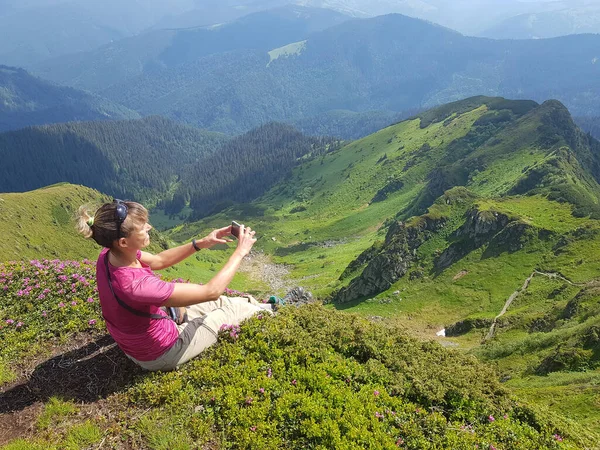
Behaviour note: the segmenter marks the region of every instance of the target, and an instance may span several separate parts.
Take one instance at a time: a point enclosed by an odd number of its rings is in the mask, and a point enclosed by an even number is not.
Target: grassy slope
[[[74,218],[78,207],[84,204],[106,201],[107,197],[94,190],[80,186],[64,183],[24,193],[8,193],[0,194],[0,226],[3,238],[0,243],[0,261],[39,259],[47,258],[76,259],[90,258],[97,253],[97,245],[82,238],[74,228]]]
[[[273,189],[251,208],[227,211],[204,221],[179,227],[170,232],[169,237],[180,242],[207,232],[210,228],[227,224],[233,217],[259,229],[261,236],[257,247],[290,267],[292,282],[307,287],[321,297],[348,283],[337,279],[346,266],[375,241],[384,239],[386,221],[406,212],[427,186],[429,172],[441,164],[453,164],[451,142],[465,137],[478,119],[490,109],[483,105],[420,129],[420,119],[402,122],[317,159],[307,158],[288,181]],[[495,138],[480,145],[471,156],[484,160],[468,179],[468,188],[481,196],[475,203],[479,210],[497,211],[527,223],[534,231],[548,234],[548,238],[531,238],[522,249],[510,252],[484,245],[438,274],[433,268],[435,256],[452,241],[452,232],[462,224],[466,205],[438,205],[429,212],[448,217],[445,227],[419,249],[419,263],[424,270],[424,277],[417,280],[402,278],[387,291],[360,303],[343,305],[344,309],[362,314],[389,317],[425,337],[433,338],[436,331],[455,322],[469,318],[491,319],[499,313],[505,301],[535,269],[560,272],[573,281],[584,283],[594,279],[600,266],[597,220],[573,217],[569,204],[553,202],[540,195],[528,197],[512,196],[500,199],[489,196],[508,192],[522,173],[552,157],[552,149],[542,148],[534,138],[539,125],[539,116],[530,114],[499,132]],[[562,288],[563,282],[535,277],[526,293],[518,297],[499,324],[497,336],[485,345],[480,345],[485,329],[475,329],[461,336],[445,339],[446,344],[473,351],[483,359],[496,361],[501,372],[513,378],[508,383],[519,395],[572,415],[590,429],[598,431],[598,414],[590,406],[598,397],[597,372],[560,372],[541,377],[531,372],[547,356],[555,352],[557,343],[575,341],[597,322],[581,313],[570,321],[554,321],[554,326],[544,333],[530,332],[531,321],[559,312],[582,288],[575,287]],[[211,276],[231,250],[217,249],[202,253],[171,271],[171,275],[202,281]],[[369,203],[381,188],[399,175],[405,184],[383,202]],[[265,293],[265,285],[241,273],[231,287]],[[593,293],[587,311],[595,311]],[[595,186],[589,186],[585,191],[592,194]],[[562,289],[558,295],[552,294],[557,287]],[[426,142],[431,149],[422,150]]]
[[[262,237],[257,246],[273,256],[273,261],[291,266],[293,283],[303,285],[322,298],[348,282],[337,280],[348,264],[375,241],[382,240],[385,235],[384,223],[409,207],[414,200],[426,187],[428,173],[442,161],[451,160],[449,143],[468,134],[474,122],[488,112],[488,106],[483,105],[420,129],[418,118],[397,124],[318,159],[310,160],[294,171],[292,178],[272,190],[256,205],[260,213],[253,216],[242,211],[231,210],[199,223],[176,228],[171,235],[175,240],[190,236],[196,231],[227,223],[232,218],[241,219],[260,231]],[[449,218],[443,232],[424,244],[419,253],[426,276],[420,280],[401,279],[388,290],[366,301],[341,306],[344,310],[393,318],[424,337],[435,338],[435,332],[455,322],[469,318],[493,319],[501,310],[508,297],[521,286],[534,269],[559,271],[574,281],[587,282],[597,277],[600,267],[597,249],[600,243],[594,233],[573,238],[557,257],[552,250],[560,236],[582,229],[598,229],[597,220],[572,217],[570,204],[553,202],[540,195],[530,197],[512,196],[498,199],[497,195],[507,194],[527,170],[542,166],[557,155],[553,147],[545,147],[538,142],[541,112],[534,112],[509,125],[457,163],[467,165],[476,160],[481,170],[471,172],[466,186],[481,197],[477,208],[497,210],[524,221],[537,231],[548,231],[552,238],[530,240],[521,250],[490,255],[485,245],[438,274],[433,271],[433,256],[449,245],[448,236],[463,223],[464,209],[456,208],[446,212]],[[600,431],[599,417],[572,392],[583,389],[588,399],[598,398],[598,391],[594,384],[580,384],[581,376],[578,372],[562,375],[561,386],[551,384],[561,398],[561,403],[545,397],[547,380],[529,375],[532,365],[538,364],[554,347],[543,350],[533,346],[531,351],[512,359],[497,358],[478,351],[486,359],[498,359],[499,367],[514,377],[511,383],[524,395],[558,409],[566,409],[592,428]],[[532,294],[530,306],[522,306],[518,297],[506,317],[524,315],[518,332],[502,326],[494,342],[507,342],[517,346],[527,337],[527,318],[547,310],[553,303],[541,295]],[[382,202],[368,204],[377,191],[399,173],[404,184],[403,188]],[[485,330],[479,329],[448,341],[448,345],[456,345],[465,350],[478,349]],[[597,186],[584,179],[584,191],[591,199],[596,195]],[[425,142],[432,148],[424,154],[419,152]],[[411,159],[416,163],[406,171],[402,170]],[[463,270],[467,275],[453,279]],[[535,278],[531,290],[539,283]]]

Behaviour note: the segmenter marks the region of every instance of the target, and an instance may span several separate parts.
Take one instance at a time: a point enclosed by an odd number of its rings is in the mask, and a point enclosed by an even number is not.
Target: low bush
[[[434,343],[422,342],[410,337],[400,328],[378,323],[374,324],[356,316],[337,312],[318,305],[286,307],[274,318],[260,316],[247,322],[238,334],[223,333],[219,344],[177,372],[151,375],[129,391],[129,401],[139,407],[163,411],[164,418],[156,417],[157,424],[176,414],[183,434],[197,442],[218,442],[222,448],[259,449],[293,448],[326,448],[347,449],[382,448],[432,449],[436,448],[471,449],[477,446],[487,449],[577,448],[566,441],[559,444],[564,432],[548,421],[539,419],[535,411],[516,404],[497,380],[495,372],[472,357],[449,351]]]

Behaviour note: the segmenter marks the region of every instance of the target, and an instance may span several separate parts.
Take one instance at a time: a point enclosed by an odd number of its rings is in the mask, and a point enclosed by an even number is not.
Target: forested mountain
[[[167,194],[184,170],[199,159],[215,151],[227,138],[220,134],[202,131],[158,117],[150,117],[140,120],[68,123],[26,128],[0,134],[0,192],[21,192],[60,182],[81,184],[117,197],[153,202]]]
[[[215,153],[199,161],[186,172],[179,183],[172,202],[165,202],[167,211],[177,212],[182,209],[188,199],[195,218],[217,212],[232,204],[239,203],[247,203],[263,194],[272,186],[289,176],[291,169],[296,166],[301,158],[309,157],[314,158],[328,151],[332,151],[339,145],[334,138],[310,138],[288,125],[272,123],[257,128],[226,143]]]
[[[288,6],[249,15],[230,23],[217,26],[176,30],[168,29],[148,32],[112,43],[90,52],[74,54],[42,62],[34,67],[35,72],[44,78],[70,86],[98,91],[111,85],[121,83],[139,76],[151,76],[158,71],[172,69],[176,74],[178,66],[199,60],[210,55],[235,51],[254,50],[267,51],[305,38],[309,35],[345,21],[348,17],[330,10],[292,6]]]
[[[549,40],[503,41],[466,37],[447,29],[401,15],[389,15],[370,19],[349,21],[313,35],[308,39],[267,52],[248,50],[211,55],[177,67],[160,69],[102,91],[103,95],[119,101],[143,114],[159,114],[217,131],[240,132],[271,120],[296,121],[339,109],[360,112],[373,110],[402,111],[430,106],[482,93],[540,100],[558,98],[577,115],[593,115],[598,113],[600,85],[600,64],[594,64],[600,45],[600,36],[592,35],[571,36]]]
[[[54,123],[70,121],[122,119],[140,118],[139,114],[122,106],[97,96],[68,87],[58,86],[34,77],[22,69],[0,65],[0,131],[21,128],[32,125]]]
[[[593,33],[600,33],[600,5],[596,2],[574,2],[575,4],[561,9],[518,15],[505,20],[482,32],[481,36],[499,39],[527,39],[548,38],[572,34]]]
[[[0,8],[0,27],[3,35],[0,41],[0,63],[10,65],[27,67],[32,64],[48,58],[70,53],[90,50],[114,40],[133,35],[153,25],[163,17],[185,11],[194,7],[192,0],[171,0],[167,2],[160,0],[80,0],[58,1],[35,1],[11,2],[4,11]]]

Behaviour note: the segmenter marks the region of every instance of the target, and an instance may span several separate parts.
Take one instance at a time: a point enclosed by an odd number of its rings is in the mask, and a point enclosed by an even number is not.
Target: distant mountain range
[[[574,119],[578,126],[584,131],[589,133],[596,138],[600,140],[600,116],[596,117],[575,117]]]
[[[267,51],[263,49],[250,50],[246,48],[208,55],[180,64],[166,64],[164,55],[147,63],[142,74],[128,78],[127,74],[120,74],[121,83],[116,80],[110,57],[79,59],[71,64],[62,61],[61,65],[69,68],[69,73],[59,72],[55,79],[67,84],[76,80],[80,85],[95,86],[96,92],[143,114],[159,114],[204,128],[230,133],[239,133],[272,120],[290,122],[308,119],[337,109],[363,113],[372,110],[398,112],[424,108],[478,94],[499,95],[515,98],[532,98],[539,102],[554,97],[566,104],[576,116],[599,114],[600,72],[600,36],[590,35],[570,36],[551,40],[499,41],[463,36],[451,30],[402,15],[388,15],[371,19],[351,20],[310,35],[306,39]],[[169,49],[172,55],[191,55],[188,40],[183,51],[175,44]]]
[[[134,0],[32,0],[20,2],[8,0],[0,3],[0,27],[3,31],[3,38],[0,42],[0,64],[29,68],[47,59],[94,49],[149,30],[182,29],[229,23],[249,14],[290,5],[327,9],[347,15],[362,18],[393,13],[398,13],[430,21],[459,31],[464,34],[514,38],[527,37],[546,37],[572,33],[593,32],[598,30],[598,12],[593,0],[532,1],[504,0],[457,0],[453,2],[442,0],[184,0],[161,1],[157,0],[138,1]]]
[[[328,9],[306,8],[293,5],[248,15],[231,23],[212,27],[198,27],[181,30],[161,30],[145,33],[109,44],[93,51],[51,59],[35,65],[33,69],[37,74],[46,79],[79,88],[100,91],[109,86],[167,69],[175,69],[187,63],[192,63],[211,55],[256,50],[268,51],[306,38],[310,34],[347,21],[349,17]]]
[[[573,34],[594,33],[600,33],[600,4],[596,2],[575,2],[575,5],[555,10],[523,14],[508,18],[480,33],[481,36],[499,39],[530,39],[549,38]]]
[[[8,0],[4,8],[0,7],[0,27],[2,34],[0,41],[0,64],[24,67],[48,58],[70,53],[90,50],[107,43],[138,33],[154,24],[163,17],[190,9],[194,6],[191,0],[146,0],[142,1],[132,0],[38,0],[15,2]]]
[[[22,128],[27,126],[72,121],[97,120],[113,120],[139,118],[139,114],[129,109],[100,97],[96,94],[92,94],[68,87],[59,86],[40,79],[31,75],[22,69],[0,65],[0,131]]]

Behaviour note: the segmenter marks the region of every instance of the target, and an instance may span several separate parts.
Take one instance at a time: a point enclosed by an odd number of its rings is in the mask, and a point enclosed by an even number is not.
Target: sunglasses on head
[[[117,239],[121,239],[121,225],[125,220],[128,214],[128,208],[126,204],[122,200],[118,199],[114,199],[114,203],[116,203],[115,219],[117,223]]]

